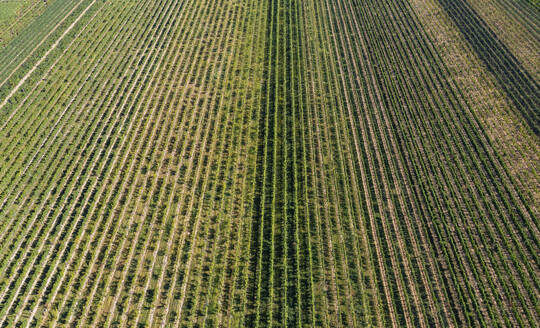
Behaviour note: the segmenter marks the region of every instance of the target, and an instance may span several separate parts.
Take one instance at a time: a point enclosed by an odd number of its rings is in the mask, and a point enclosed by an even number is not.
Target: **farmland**
[[[540,73],[540,6],[529,0],[287,0],[57,0],[40,3],[27,0],[23,6],[32,13],[0,47],[0,327],[524,327],[537,327],[540,322]]]
[[[52,1],[32,0],[2,0],[0,3],[0,49],[4,46],[29,24],[42,14],[47,6]]]

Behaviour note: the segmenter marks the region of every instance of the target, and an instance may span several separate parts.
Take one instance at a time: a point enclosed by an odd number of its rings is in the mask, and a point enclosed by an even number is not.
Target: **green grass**
[[[0,24],[4,24],[8,23],[14,19],[14,16],[16,16],[19,8],[23,7],[24,2],[13,0],[9,0],[5,1],[0,1]]]
[[[0,49],[1,49],[23,30],[28,25],[38,16],[42,13],[47,6],[54,1],[32,0],[0,0]]]

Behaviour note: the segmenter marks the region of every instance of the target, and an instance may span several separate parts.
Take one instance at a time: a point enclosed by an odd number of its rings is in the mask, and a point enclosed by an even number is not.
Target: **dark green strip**
[[[302,319],[301,306],[302,301],[299,293],[300,276],[306,272],[298,272],[299,260],[297,252],[299,233],[296,223],[299,219],[298,210],[296,185],[300,178],[294,162],[301,158],[302,150],[295,138],[298,134],[299,124],[293,116],[300,111],[298,100],[299,91],[296,49],[299,44],[299,35],[295,32],[297,24],[296,2],[273,0],[268,3],[266,39],[264,63],[265,70],[260,107],[261,114],[259,123],[258,156],[256,171],[256,182],[252,218],[250,277],[248,289],[248,305],[245,325],[250,326],[298,326]]]

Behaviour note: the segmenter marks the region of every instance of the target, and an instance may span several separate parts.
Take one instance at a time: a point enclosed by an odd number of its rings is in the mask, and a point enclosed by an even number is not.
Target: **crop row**
[[[74,179],[72,180],[68,180],[66,181],[71,181],[76,182],[75,181],[77,181],[77,179]],[[95,140],[95,138],[91,138],[90,140]],[[64,174],[67,173],[66,171]],[[106,122],[106,120],[103,121]],[[91,166],[86,166],[89,167]],[[83,164],[82,162],[81,164]],[[76,172],[75,170],[74,172]],[[60,181],[62,181],[61,179]],[[74,181],[73,181],[73,180],[76,180]],[[103,118],[104,118],[104,117],[103,116]],[[83,129],[83,131],[84,131],[84,130]],[[94,135],[95,135],[95,134],[94,133]],[[90,145],[91,145],[91,144],[90,143]],[[83,149],[83,151],[84,151],[84,150]],[[69,221],[68,220],[68,222],[69,222]]]
[[[49,3],[43,1],[29,0],[22,1],[17,5],[16,12],[12,15],[7,16],[9,17],[3,19],[0,23],[2,30],[0,34],[0,48],[4,48],[11,40],[21,33],[21,31],[37,17],[42,14],[49,4]]]
[[[256,65],[261,52],[251,46],[255,39],[261,45],[260,22],[266,17],[259,15],[261,3],[239,1],[186,3],[170,1],[150,2],[125,2],[97,6],[77,23],[76,30],[45,58],[8,105],[11,114],[3,129],[3,188],[1,209],[13,223],[2,227],[2,244],[9,245],[2,254],[2,269],[9,277],[2,282],[3,325],[19,322],[28,325],[68,324],[75,325],[193,324],[198,320],[212,325],[227,320],[234,304],[227,299],[246,290],[241,282],[247,274],[239,258],[246,255],[233,238],[246,241],[247,220],[239,227],[233,223],[239,212],[248,212],[254,153],[255,113],[242,107],[243,101],[255,109],[258,84],[246,77],[258,78],[253,68],[243,66],[242,56],[249,50],[252,64]],[[22,153],[17,151],[24,141],[28,146]],[[217,311],[222,301],[231,304]],[[242,157],[252,159],[243,164]]]
[[[467,105],[458,101],[455,94],[443,93],[445,81],[441,79],[441,71],[437,71],[438,60],[432,61],[427,65],[419,63],[423,59],[415,53],[430,54],[425,42],[411,31],[391,34],[381,33],[385,31],[400,31],[402,28],[383,17],[392,17],[396,20],[401,19],[403,26],[409,26],[414,21],[402,13],[408,13],[408,8],[402,5],[398,7],[384,4],[380,9],[381,14],[370,4],[369,9],[361,10],[352,6],[347,7],[347,2],[340,2],[335,5],[329,5],[319,11],[321,16],[330,13],[328,17],[335,17],[337,26],[332,35],[336,36],[336,52],[334,57],[340,59],[337,64],[341,76],[358,78],[342,82],[341,90],[352,90],[348,101],[346,93],[343,105],[334,108],[350,108],[354,111],[361,109],[371,114],[355,121],[356,114],[351,115],[350,123],[353,142],[358,139],[354,134],[356,124],[367,124],[358,130],[358,135],[368,134],[363,140],[355,144],[359,157],[358,163],[362,166],[362,156],[366,166],[358,168],[360,178],[359,185],[363,182],[367,195],[364,200],[368,207],[366,216],[374,218],[371,227],[375,244],[376,260],[386,262],[379,262],[379,277],[384,280],[380,286],[380,294],[385,295],[388,308],[384,312],[388,313],[394,325],[422,325],[424,320],[431,324],[454,320],[444,304],[439,306],[436,302],[452,294],[460,298],[453,301],[460,321],[463,316],[458,308],[467,304],[467,300],[455,294],[456,290],[452,286],[463,286],[461,293],[472,293],[483,298],[492,298],[488,307],[501,305],[500,298],[513,291],[500,281],[482,278],[477,270],[485,270],[506,281],[504,272],[513,269],[525,285],[534,288],[534,265],[528,264],[526,259],[535,259],[533,244],[526,240],[535,235],[535,224],[529,224],[526,230],[516,226],[514,232],[509,236],[515,236],[518,244],[527,248],[513,247],[522,257],[522,261],[514,256],[515,260],[501,268],[497,265],[504,255],[500,253],[487,263],[482,256],[477,258],[468,253],[469,249],[481,249],[491,243],[483,236],[490,236],[489,231],[481,231],[481,240],[473,232],[461,233],[451,233],[456,229],[447,224],[427,232],[420,230],[415,220],[425,218],[430,222],[431,218],[438,217],[453,220],[457,226],[463,225],[459,218],[483,218],[488,217],[496,223],[498,217],[519,219],[511,209],[516,205],[524,211],[517,214],[528,223],[531,215],[512,186],[512,182],[506,175],[504,167],[491,154],[489,145],[470,113],[464,112],[466,120],[457,120],[467,128],[461,135],[457,135],[449,130],[440,134],[432,134],[433,142],[444,142],[448,146],[435,148],[425,154],[412,157],[425,159],[424,167],[437,163],[438,168],[429,173],[410,175],[417,169],[395,156],[409,153],[400,134],[398,129],[403,123],[408,114],[401,118],[392,118],[405,109],[414,109],[421,105],[426,109],[437,108],[441,103],[447,108],[459,108]],[[455,156],[466,164],[450,167],[451,172],[436,158],[427,154],[441,154],[437,149],[448,149],[448,153],[459,151]],[[440,256],[450,256],[447,261],[457,261],[462,264],[463,272],[469,272],[467,277],[460,278],[458,272],[450,272],[445,276],[438,276],[442,270],[452,269],[445,262],[439,264]],[[434,244],[426,244],[438,235],[441,243],[449,238],[442,236],[447,232],[456,237],[452,254]],[[512,281],[512,287],[519,288],[524,295],[516,295],[522,302],[522,309],[532,305],[528,298],[533,296],[519,287],[520,282]],[[425,119],[431,117],[423,113],[418,119],[422,119],[424,123],[413,126],[411,137],[422,136],[434,132],[414,133],[417,129],[427,124]],[[415,194],[418,182],[431,175],[434,180],[423,187],[420,194]],[[438,257],[430,258],[426,264],[422,263],[423,255],[438,249],[444,252]],[[446,121],[425,131],[444,131],[450,122],[457,121],[455,117],[450,121]],[[415,96],[423,82],[426,89],[435,88],[422,98]],[[420,80],[394,82],[399,78],[407,77],[416,79],[420,75]],[[490,288],[499,289],[498,299],[492,297]],[[379,215],[379,205],[388,204],[389,208]],[[501,230],[500,234],[491,233],[492,238],[504,238],[505,234]],[[491,229],[489,221],[485,220],[480,228]],[[392,58],[399,58],[409,65],[404,65],[397,61],[388,61]],[[432,198],[424,200],[414,200],[423,194]],[[365,94],[361,96],[355,96],[356,90],[364,90]],[[362,27],[361,22],[372,22],[379,25],[369,25]],[[426,72],[422,67],[435,67],[434,71]],[[450,141],[459,136],[465,136],[463,141]],[[403,95],[410,98],[393,98],[392,94]],[[465,190],[459,189],[458,184],[472,187]],[[362,17],[356,22],[353,18],[355,12]],[[425,147],[426,140],[420,139],[419,146]],[[444,195],[450,193],[447,199],[454,199],[458,202],[446,201]],[[467,285],[467,280],[478,279],[478,283],[471,281],[472,285]],[[463,261],[461,257],[454,254],[465,254],[467,260]],[[496,310],[489,310],[493,316],[501,313]],[[383,254],[389,254],[389,261],[384,261]],[[386,251],[378,253],[377,249],[389,247]],[[421,293],[429,297],[417,297],[414,293]],[[359,150],[358,145],[368,147],[365,151]],[[439,297],[429,296],[435,293],[443,293]],[[321,30],[331,25],[322,23]],[[394,108],[386,114],[385,115],[385,108]],[[369,53],[362,53],[362,49],[370,49]],[[529,313],[529,320],[534,319],[534,314]],[[502,181],[493,186],[491,181]],[[387,278],[386,272],[395,274]],[[475,185],[486,189],[476,190]],[[406,293],[400,291],[404,288],[409,288]],[[490,286],[486,291],[481,286]],[[390,221],[383,220],[379,219],[388,217]],[[396,312],[401,315],[401,319],[397,318]],[[433,95],[433,102],[427,103]],[[430,286],[433,279],[436,286]],[[486,155],[493,160],[485,160]],[[433,193],[439,186],[443,188]],[[502,307],[510,308],[508,303]],[[447,180],[451,183],[444,187]],[[332,90],[323,94],[332,94]],[[376,185],[382,185],[381,191]],[[472,305],[478,309],[481,305]],[[320,126],[329,125],[324,122]],[[471,154],[479,153],[471,158]],[[384,159],[390,153],[394,154]],[[447,279],[457,279],[452,282]],[[506,226],[498,225],[501,229]],[[328,62],[332,62],[330,55]],[[334,150],[340,148],[333,146]],[[403,271],[399,273],[400,266]],[[460,180],[463,175],[465,180]]]
[[[22,33],[3,49],[0,58],[0,84],[2,99],[6,97],[25,73],[34,66],[37,61],[62,37],[62,34],[71,23],[85,10],[95,2],[91,0],[84,0],[80,1],[56,1],[47,8],[44,13],[28,26]],[[15,98],[12,102],[16,102]]]
[[[299,2],[273,1],[267,6],[268,24],[266,29],[267,41],[265,53],[265,79],[260,107],[258,158],[251,238],[251,274],[247,294],[248,300],[244,325],[298,326],[314,324],[316,315],[314,290],[312,241],[310,224],[307,173],[309,169],[305,129],[308,125],[303,116],[306,109],[302,62],[303,43],[302,14]]]
[[[453,95],[449,94],[451,95],[442,95],[447,97],[445,97],[439,98],[438,102],[442,102],[444,104],[446,101],[448,107],[446,108],[450,108],[454,107],[455,109],[456,103],[457,103],[456,98],[452,99]],[[502,196],[503,199],[507,198],[513,201],[516,199],[512,200],[513,197],[507,194],[505,194],[505,190],[503,189],[499,189],[500,191],[498,192],[502,192],[501,196],[496,195],[498,194],[493,194],[487,199],[491,199],[491,202],[494,202],[497,206],[497,199]],[[434,77],[435,79],[435,83],[443,83],[445,82],[437,82],[438,74],[434,74],[432,73],[428,75],[424,75],[420,81],[426,81],[433,80]],[[434,62],[432,62],[428,65],[417,63],[411,63],[408,67],[414,68],[414,67],[418,68],[427,67],[436,67]],[[459,195],[465,196],[466,194],[463,190],[455,189],[455,193],[453,197],[449,197],[449,199],[459,199]],[[468,155],[463,155],[462,160],[464,161],[468,161],[472,158],[475,159],[475,157],[471,157],[471,154],[475,154],[469,150],[466,151],[461,154],[466,154]],[[465,182],[464,186],[472,186],[476,185],[479,186],[483,185],[479,181],[475,181],[475,183],[469,180],[470,181],[463,181]],[[451,143],[451,145],[456,145],[459,147],[461,145],[466,145],[471,144],[471,141],[465,140],[464,141]],[[488,170],[487,172],[488,176],[486,178],[492,180],[493,178],[489,176],[490,171],[491,172],[498,172],[503,174],[504,177],[504,171],[501,172],[501,168],[499,167],[498,169],[496,168],[492,170]],[[469,204],[469,209],[470,211],[474,211],[476,207],[481,209],[483,207],[478,203],[477,202],[475,207],[473,204],[472,208]],[[381,62],[385,58],[393,58],[393,56],[388,56],[388,55],[384,57],[382,56],[378,58],[377,57],[377,62]],[[405,72],[407,73],[403,74],[395,74],[398,76],[412,76],[409,70]],[[406,60],[411,58],[414,59],[414,55],[412,57],[410,53],[405,55],[403,60]],[[436,108],[437,104],[435,101],[434,103],[430,103],[427,107],[428,108]],[[401,8],[397,11],[398,13],[399,11],[400,15],[404,15],[402,13],[406,12],[405,8]],[[485,156],[485,152],[483,155],[482,152],[481,147],[479,150],[477,145],[476,152],[481,151],[480,156]],[[446,90],[446,88],[438,86],[438,88],[436,84],[437,89],[440,90]],[[442,136],[451,136],[454,134],[450,134],[447,132],[442,134],[444,135]],[[463,214],[455,216],[455,218],[459,218],[460,216],[467,217],[466,214]],[[482,163],[481,159],[483,158],[481,157],[476,161],[476,165],[478,165],[478,162]],[[474,145],[474,143],[478,137],[471,137],[473,143]],[[451,205],[451,203],[447,205],[447,206],[452,209],[452,208],[456,206],[457,205]],[[399,44],[395,41],[391,42],[387,42],[387,44]],[[443,180],[439,180],[437,184],[440,184],[448,178],[444,179],[443,177]],[[479,214],[481,213],[477,214],[480,218],[484,217],[485,214]],[[447,154],[452,152],[448,151],[450,150],[445,150],[443,153]],[[531,227],[531,232],[534,233],[534,227]],[[528,215],[525,211],[524,215],[525,219]],[[466,176],[464,171],[462,171],[461,175]],[[465,205],[465,204],[461,205],[457,204],[458,208]],[[418,46],[413,43],[413,47],[419,48],[418,47]],[[530,256],[534,256],[534,252],[530,254]],[[527,245],[527,242],[523,243],[520,244]],[[409,105],[408,108],[415,108],[413,107]],[[407,47],[402,47],[402,49],[407,49]],[[431,151],[436,151],[437,147]],[[459,300],[462,302],[458,302],[463,304],[463,300]],[[488,183],[486,187],[490,185],[488,181]],[[453,188],[457,188],[454,184]],[[464,135],[468,135],[465,133],[461,134]],[[403,151],[402,153],[408,153],[404,151]],[[446,160],[450,162],[451,164],[451,160]],[[486,163],[485,165],[490,162],[483,162]],[[453,100],[454,104],[451,104]],[[447,207],[443,205],[443,207],[441,208]],[[471,172],[476,172],[474,171],[468,171]],[[455,123],[455,118],[453,120]],[[445,113],[449,113],[447,112],[442,112]],[[518,199],[518,203],[519,205],[519,201]],[[429,204],[429,202],[425,203]],[[488,202],[488,206],[490,206],[489,204]],[[447,102],[450,101],[450,103]],[[452,111],[449,112],[452,113]],[[437,138],[440,139],[440,137]],[[426,57],[429,58],[431,57]],[[451,90],[453,89],[448,89]],[[425,116],[428,117],[430,116]],[[466,117],[468,116],[463,116]],[[440,126],[443,127],[445,126]],[[454,157],[457,158],[459,157]]]

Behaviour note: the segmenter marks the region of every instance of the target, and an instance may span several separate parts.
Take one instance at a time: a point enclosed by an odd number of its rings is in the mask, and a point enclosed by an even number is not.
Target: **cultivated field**
[[[539,327],[540,318],[540,4],[527,0],[72,0],[26,1],[17,14],[27,18],[0,48],[0,327]]]
[[[29,24],[36,19],[36,17],[40,16],[51,1],[37,0],[0,0],[0,49],[4,46]]]

